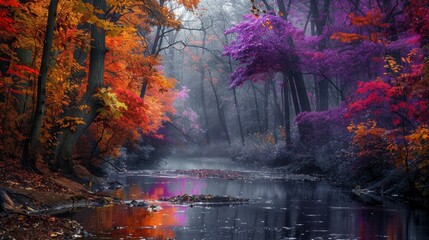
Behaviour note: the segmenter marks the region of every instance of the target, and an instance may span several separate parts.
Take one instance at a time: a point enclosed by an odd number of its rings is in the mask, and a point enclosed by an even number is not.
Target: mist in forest
[[[166,28],[154,32],[152,46],[156,45],[163,60],[163,70],[167,76],[177,79],[178,96],[174,104],[176,111],[164,126],[169,155],[200,156],[227,156],[244,163],[277,166],[295,166],[297,172],[312,172],[332,174],[341,181],[352,183],[377,181],[393,172],[399,171],[411,178],[421,189],[426,189],[426,174],[420,170],[426,167],[427,141],[428,105],[425,69],[428,43],[426,5],[420,1],[318,1],[217,1],[200,1],[197,10],[191,13],[177,10],[183,24],[181,31],[171,31]],[[399,187],[388,184],[387,189]],[[417,11],[417,18],[412,17]]]
[[[0,0],[0,180],[0,239],[116,238],[197,239],[321,239],[329,238],[366,239],[418,239],[428,235],[429,151],[429,1],[423,0],[129,0]]]

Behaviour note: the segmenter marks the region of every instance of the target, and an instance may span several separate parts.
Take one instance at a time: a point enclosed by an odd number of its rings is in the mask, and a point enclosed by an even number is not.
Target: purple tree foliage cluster
[[[304,34],[290,23],[275,15],[266,15],[256,18],[252,15],[246,15],[241,23],[226,31],[225,34],[236,34],[236,39],[230,45],[225,47],[224,54],[229,56],[235,60],[239,61],[240,65],[232,74],[230,83],[231,87],[239,86],[248,80],[256,81],[265,80],[268,73],[279,72],[283,71],[285,66],[291,69],[298,68],[298,62],[294,62],[293,58],[300,49],[292,45],[293,42],[303,42],[304,38]]]

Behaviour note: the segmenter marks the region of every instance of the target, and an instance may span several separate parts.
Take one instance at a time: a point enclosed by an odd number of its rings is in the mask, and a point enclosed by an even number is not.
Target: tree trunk
[[[234,101],[236,110],[237,112],[237,118],[239,126],[239,130],[242,144],[244,146],[245,143],[244,138],[243,128],[242,125],[240,111],[238,105],[236,93],[236,89],[234,87],[233,89]]]
[[[293,101],[295,115],[298,115],[301,111],[301,109],[298,98],[297,91],[295,84],[295,80],[294,79],[291,71],[289,71],[285,70],[287,71],[287,75],[289,80],[290,89],[292,97],[292,101]]]
[[[296,74],[292,71],[285,70],[287,74],[289,80],[293,103],[294,104],[295,116],[302,112],[307,111],[311,111],[310,105],[308,99],[304,83],[302,78],[302,74]],[[302,141],[306,141],[311,133],[311,127],[303,124],[298,124],[298,129],[301,142]]]
[[[283,118],[281,111],[281,109],[278,101],[278,97],[276,89],[274,80],[269,80],[271,84],[273,93],[273,100],[274,102],[273,107],[275,115],[275,118],[278,126],[283,126],[284,121]]]
[[[147,78],[144,78],[142,84],[142,86],[140,94],[140,98],[144,99],[147,88],[148,80]]]
[[[63,130],[63,134],[58,137],[59,143],[56,150],[57,168],[67,173],[73,173],[71,160],[72,160],[73,149],[81,136],[93,122],[98,114],[97,110],[101,107],[100,103],[92,96],[95,94],[98,88],[103,87],[104,81],[104,69],[106,49],[105,42],[105,30],[96,26],[94,23],[90,26],[92,42],[91,40],[91,45],[88,78],[88,85],[85,94],[79,103],[78,106],[86,105],[90,107],[89,113],[86,110],[82,111],[76,109],[70,110],[70,114],[66,114],[69,116],[83,119],[86,125],[77,125],[75,132],[68,128]],[[107,8],[106,1],[104,0],[94,0],[93,5],[95,8],[105,12]],[[105,14],[97,14],[100,19],[105,19]]]
[[[329,82],[325,79],[321,79],[323,80],[318,81],[318,86],[316,90],[318,91],[318,95],[317,93],[319,99],[317,109],[317,111],[327,111],[329,108]]]
[[[289,84],[287,73],[283,72],[283,80],[284,108],[284,123],[286,138],[285,140],[287,144],[291,144],[291,140],[290,116],[290,112],[289,93],[289,87],[290,89],[288,82]]]
[[[262,128],[260,119],[259,108],[256,92],[255,87],[253,82],[251,80],[251,84],[253,95],[254,100],[255,104],[255,110],[256,108],[255,112],[257,120],[258,128],[259,132],[262,132]]]
[[[310,112],[311,110],[310,104],[308,98],[307,93],[304,82],[302,73],[300,73],[292,71],[292,76],[293,76],[296,89],[297,95],[299,102],[300,112]],[[305,142],[310,139],[312,132],[312,130],[311,125],[305,124],[299,124],[298,127],[300,139],[300,141]],[[298,112],[295,113],[298,114]]]
[[[215,96],[216,104],[219,120],[221,124],[225,134],[227,140],[229,145],[231,144],[230,138],[226,123],[225,119],[223,115],[223,111],[221,111],[220,106],[220,104],[217,92],[212,80],[212,78],[210,70],[207,72],[209,73],[210,81],[211,86]]]
[[[49,66],[50,55],[52,47],[53,41],[55,24],[58,2],[58,0],[51,0],[49,6],[48,13],[48,17],[43,49],[41,64],[38,79],[37,93],[36,108],[30,132],[29,137],[24,144],[23,155],[21,160],[21,164],[23,168],[28,169],[35,167],[35,162],[38,146],[39,135],[41,130],[44,114],[46,102],[46,85]]]
[[[23,114],[26,110],[27,108],[28,94],[13,94],[16,101],[15,108],[18,114]],[[18,58],[20,64],[28,66],[30,66],[32,62],[32,50],[22,49],[21,48],[16,50],[16,54]],[[30,82],[28,79],[27,81],[19,83],[19,88],[16,88],[16,90],[23,89],[28,89],[30,86]]]
[[[292,71],[292,76],[293,76],[296,87],[297,92],[300,106],[302,112],[306,111],[309,112],[311,111],[310,103],[308,98],[306,89],[302,73],[294,71]]]
[[[26,93],[19,92],[23,89],[30,89],[32,86],[30,78],[32,77],[28,74],[26,74],[27,79],[23,80],[16,76],[16,86],[14,83],[13,88],[20,93],[11,93],[15,99],[14,103],[14,107],[16,111],[21,117],[16,121],[17,127],[20,131],[24,130],[26,125],[33,119],[33,115],[28,116],[24,115],[27,111],[30,103],[30,94]],[[32,50],[24,49],[20,48],[15,51],[20,64],[30,67],[33,62],[33,54]],[[17,138],[15,141],[15,146],[13,151],[20,151],[19,147],[22,143],[21,139]]]
[[[239,109],[236,95],[236,91],[234,87],[233,89],[234,101],[236,110],[237,112],[237,118],[239,126],[240,135],[242,144],[244,146],[245,143],[243,130],[241,118]],[[228,60],[229,68],[230,73],[232,73],[232,66],[231,59],[229,56]],[[228,36],[224,34],[226,46],[227,45],[229,44]],[[204,41],[205,39],[205,34],[204,36]],[[206,41],[202,42],[205,43],[205,42]]]
[[[70,79],[71,84],[74,84],[81,85],[82,83],[86,77],[86,72],[84,68],[86,64],[87,57],[88,55],[86,49],[85,50],[83,46],[80,46],[75,49],[73,53],[73,57],[81,68],[83,69],[73,69]],[[79,94],[77,89],[73,89],[69,94],[70,95],[70,99],[69,108],[72,107],[76,107],[76,106],[78,102],[78,94]],[[83,23],[85,24],[78,25],[78,29],[81,30],[86,30],[90,29],[90,24],[88,23]]]
[[[323,29],[326,25],[329,14],[330,0],[324,0],[322,16],[320,16],[318,2],[317,0],[310,0],[310,11],[313,18],[312,22],[316,29],[315,33],[320,37],[323,33]],[[317,111],[325,111],[329,109],[329,83],[327,79],[322,79],[315,77],[316,81],[317,103]],[[318,50],[321,51],[326,48],[326,43],[327,39],[323,39],[319,41]]]
[[[157,26],[157,28],[156,32],[150,52],[148,51],[147,50],[147,54],[157,56],[159,53],[159,49],[161,48],[163,41],[164,32],[165,28],[162,26]],[[140,96],[140,98],[144,99],[146,92],[148,84],[148,79],[146,78],[144,78],[142,82],[142,86]],[[164,0],[160,0],[159,2],[160,6],[163,6],[164,4]]]
[[[204,83],[205,75],[205,71],[203,66],[201,66],[200,69],[200,92],[201,102],[204,118],[206,130],[206,144],[210,144],[210,136],[209,125],[209,121],[206,106],[205,100]]]
[[[171,46],[168,50],[169,54],[168,55],[168,60],[167,71],[166,71],[169,77],[174,77],[176,76],[175,63],[175,55],[176,49],[172,47]],[[175,43],[179,32],[177,31],[174,32],[170,32],[168,35],[170,44],[171,43]]]
[[[292,89],[292,96],[296,87],[296,95],[294,98],[294,102],[295,110],[296,114],[297,114],[303,111],[311,111],[311,109],[307,94],[305,87],[304,80],[302,73],[294,70],[289,70],[292,71],[288,74],[293,77],[293,81],[290,81]],[[285,20],[287,20],[287,10],[285,5],[284,0],[276,0],[280,11],[284,13],[282,17]],[[299,57],[297,55],[293,55],[291,60],[298,66],[300,61]],[[291,47],[294,47],[294,43],[292,37],[287,40]],[[291,1],[289,1],[288,9],[290,7]],[[296,100],[300,101],[297,105]]]
[[[268,124],[269,126],[268,119],[268,110],[269,98],[268,100],[269,94],[269,86],[268,81],[265,81],[264,86],[264,106],[263,104],[264,119],[263,124],[264,122],[264,132],[267,132],[268,130]]]
[[[160,37],[161,39],[161,33],[162,27],[160,26],[158,26],[157,29],[154,40],[154,42],[151,49],[151,55],[155,55],[158,50],[159,42],[161,41]]]

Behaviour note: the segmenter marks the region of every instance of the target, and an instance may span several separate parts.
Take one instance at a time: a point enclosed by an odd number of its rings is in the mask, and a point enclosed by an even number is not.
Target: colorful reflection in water
[[[85,226],[85,228],[102,236],[107,236],[114,239],[125,237],[131,238],[175,239],[174,227],[183,227],[188,225],[188,221],[186,213],[186,207],[157,202],[156,204],[161,205],[163,209],[159,212],[148,212],[145,208],[137,207],[118,206],[118,205],[96,208],[90,211],[89,217],[87,212],[78,212],[73,216],[77,219]],[[166,184],[170,179],[157,178],[157,181],[147,184],[147,182],[137,181],[132,181],[128,187],[119,189],[114,192],[114,196],[124,200],[157,200],[162,197],[180,195],[185,193],[190,194],[200,194],[207,185],[205,181],[201,180],[195,182],[187,178],[180,178],[174,179],[174,188],[171,184]]]
[[[142,199],[149,200],[157,200],[162,197],[174,196],[184,194],[201,194],[207,186],[207,182],[203,179],[187,178],[186,177],[178,178],[156,177],[157,178],[143,177],[128,177],[124,179],[127,186],[126,188],[121,188],[114,192],[114,196],[124,200]],[[138,180],[139,178],[143,178],[148,180],[144,182]]]
[[[82,219],[82,222],[85,227],[92,232],[101,233],[101,235],[107,235],[115,239],[128,236],[137,237],[152,237],[164,239],[175,237],[174,231],[168,227],[186,225],[186,216],[183,214],[177,214],[177,208],[173,207],[166,207],[162,213],[149,213],[143,208],[126,208],[122,206],[112,206],[108,207],[98,208],[92,212],[92,217],[88,219]]]
[[[118,179],[127,186],[115,192],[116,196],[125,200],[140,199],[151,200],[183,194],[205,194],[241,196],[252,199],[252,203],[247,205],[214,207],[188,207],[156,202],[164,208],[160,212],[150,213],[142,208],[131,208],[124,206],[112,206],[85,210],[74,213],[71,217],[82,223],[89,232],[96,233],[95,239],[166,239],[170,238],[187,240],[192,239],[354,239],[408,239],[412,240],[429,239],[429,215],[427,211],[402,202],[395,203],[371,199],[365,200],[356,197],[349,191],[338,189],[324,182],[280,181],[261,180],[255,181],[211,179],[202,179],[181,177],[177,178],[140,176],[123,176]]]

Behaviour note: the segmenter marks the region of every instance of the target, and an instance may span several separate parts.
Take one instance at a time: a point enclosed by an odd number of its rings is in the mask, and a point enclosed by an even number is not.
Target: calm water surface
[[[150,176],[145,172],[134,172],[126,176],[119,176],[118,180],[125,184],[125,188],[117,190],[115,195],[125,200],[141,199],[152,200],[182,194],[206,194],[239,196],[251,199],[250,203],[245,205],[212,207],[193,207],[154,202],[162,206],[162,211],[149,213],[143,208],[131,208],[124,206],[111,206],[84,210],[73,213],[71,217],[79,222],[90,232],[97,235],[92,239],[206,239],[364,239],[429,239],[429,214],[426,210],[415,208],[405,203],[376,202],[366,203],[354,196],[348,191],[334,187],[324,182],[258,180],[254,181],[242,180],[202,179],[178,176]],[[193,159],[167,159],[167,163],[161,169],[224,169],[245,170],[242,166],[236,165],[227,159],[217,158],[197,158]]]

